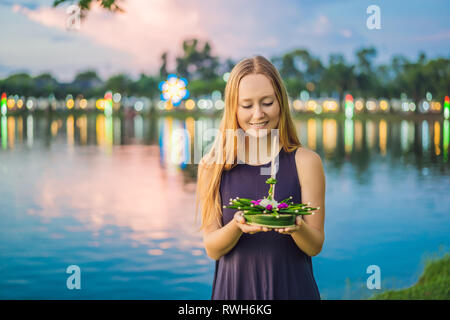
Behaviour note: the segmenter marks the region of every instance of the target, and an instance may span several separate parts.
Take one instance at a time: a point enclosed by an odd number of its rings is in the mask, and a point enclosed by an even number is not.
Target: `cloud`
[[[12,7],[16,5],[20,5],[23,7],[25,7],[31,9],[35,9],[39,7],[40,6],[44,5],[44,1],[48,3],[48,1],[42,0],[2,0],[0,3],[1,6],[10,7]]]
[[[413,41],[424,41],[428,42],[442,41],[446,41],[450,40],[450,30],[442,30],[444,31],[433,34],[425,35],[414,37]]]
[[[124,3],[122,7],[127,11],[123,14],[109,12],[97,6],[93,6],[86,19],[81,23],[81,27],[75,32],[96,44],[128,54],[129,60],[125,62],[129,68],[146,70],[151,69],[155,70],[159,63],[162,52],[167,51],[174,53],[180,51],[182,40],[193,36],[203,40],[207,37],[207,33],[201,23],[200,17],[196,11],[178,7],[173,0],[135,0]],[[66,8],[40,7],[36,9],[30,9],[20,5],[14,5],[13,11],[22,13],[31,20],[48,27],[66,31],[66,23],[69,16],[66,12]]]
[[[13,72],[17,71],[18,72],[19,70],[17,70],[14,68],[8,65],[4,64],[0,61],[0,78],[6,77]],[[20,70],[22,71],[26,72],[26,70]]]
[[[324,36],[330,33],[331,29],[331,24],[327,16],[323,15],[324,14],[320,14],[315,18],[302,21],[297,30],[299,33],[303,34],[319,36]]]
[[[329,20],[325,15],[321,14],[318,18],[314,26],[313,27],[313,33],[314,33],[318,35],[322,35],[328,33],[328,32],[330,28],[330,24]]]
[[[299,4],[294,1],[287,1],[281,4],[261,5],[260,1],[250,0],[244,5],[241,1],[231,0],[224,2],[206,2],[198,0],[187,1],[173,0],[128,0],[121,5],[127,12],[113,14],[97,6],[93,7],[78,31],[69,33],[86,39],[98,46],[109,48],[115,52],[126,54],[128,58],[123,63],[125,69],[156,73],[160,64],[160,56],[164,51],[169,51],[169,69],[174,67],[175,56],[180,54],[183,40],[194,37],[202,41],[209,41],[212,47],[212,53],[223,58],[231,57],[237,59],[254,54],[271,54],[279,52],[292,42],[292,22],[302,18],[305,13],[299,10]],[[21,13],[31,20],[44,26],[65,32],[68,15],[66,11],[67,7],[40,7],[32,9],[16,4],[13,11]],[[321,15],[314,29],[317,34],[324,34],[328,29],[330,24],[327,17]],[[56,37],[61,43],[63,39]]]
[[[212,54],[224,59],[230,57],[235,60],[255,54],[261,54],[270,57],[297,48],[305,48],[324,59],[331,52],[340,52],[352,58],[354,48],[368,43],[387,48],[386,54],[415,52],[427,42],[427,51],[448,52],[445,40],[449,40],[449,30],[428,22],[415,31],[419,17],[441,17],[443,10],[432,6],[427,14],[422,8],[415,10],[415,20],[411,19],[412,13],[398,12],[399,16],[383,15],[387,27],[378,32],[368,32],[365,23],[365,6],[353,0],[342,1],[320,0],[314,2],[303,0],[288,0],[273,2],[231,0],[217,1],[191,0],[126,0],[121,3],[126,12],[113,14],[94,5],[79,30],[70,32],[66,30],[67,6],[49,7],[53,0],[40,0],[39,6],[31,6],[29,0],[19,0],[15,6],[7,0],[16,13],[21,13],[23,17],[12,14],[4,14],[3,25],[15,30],[15,34],[5,33],[3,38],[9,47],[0,54],[6,64],[29,67],[34,70],[43,68],[55,70],[64,75],[72,76],[73,72],[86,67],[98,69],[105,77],[119,71],[135,76],[142,72],[154,74],[159,70],[161,53],[169,51],[169,69],[173,70],[175,57],[180,54],[183,40],[194,37],[202,41],[209,41],[212,47]],[[407,20],[400,28],[388,30],[387,26],[403,19],[401,14],[407,15]],[[395,9],[401,3],[397,1],[386,5]],[[29,58],[33,51],[33,59]]]
[[[340,34],[346,38],[348,38],[352,37],[353,34],[351,30],[345,29],[343,29],[339,31]]]

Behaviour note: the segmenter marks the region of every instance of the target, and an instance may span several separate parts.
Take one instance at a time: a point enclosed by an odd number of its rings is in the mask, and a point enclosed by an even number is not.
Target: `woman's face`
[[[239,85],[238,102],[237,117],[239,126],[251,135],[255,135],[259,137],[270,134],[270,130],[278,128],[278,126],[280,115],[280,107],[270,80],[265,75],[259,74],[251,74],[242,78]],[[262,130],[260,129],[265,129],[268,131]]]

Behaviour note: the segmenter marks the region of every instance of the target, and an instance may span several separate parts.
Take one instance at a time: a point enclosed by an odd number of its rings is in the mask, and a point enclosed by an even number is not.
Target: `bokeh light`
[[[178,106],[182,100],[189,97],[189,92],[186,87],[188,83],[186,79],[182,78],[178,78],[175,74],[171,74],[166,81],[160,82],[159,87],[161,94],[161,100],[166,101],[170,101],[173,106]]]

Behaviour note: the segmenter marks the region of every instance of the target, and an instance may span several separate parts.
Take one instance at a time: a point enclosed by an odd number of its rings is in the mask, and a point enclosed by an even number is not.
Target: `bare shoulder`
[[[295,159],[297,168],[297,172],[299,177],[300,183],[305,182],[309,183],[313,180],[318,181],[318,177],[324,176],[322,160],[320,156],[314,151],[304,147],[300,147],[296,150]]]
[[[311,166],[318,166],[318,165],[322,166],[322,161],[319,155],[314,151],[304,147],[299,147],[296,151],[295,158],[297,166],[301,168],[308,168]]]

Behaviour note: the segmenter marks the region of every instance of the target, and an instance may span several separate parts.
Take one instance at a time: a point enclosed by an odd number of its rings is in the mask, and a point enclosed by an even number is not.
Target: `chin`
[[[246,134],[253,137],[258,138],[267,137],[271,131],[271,129],[265,128],[261,129],[249,128],[246,130]]]

